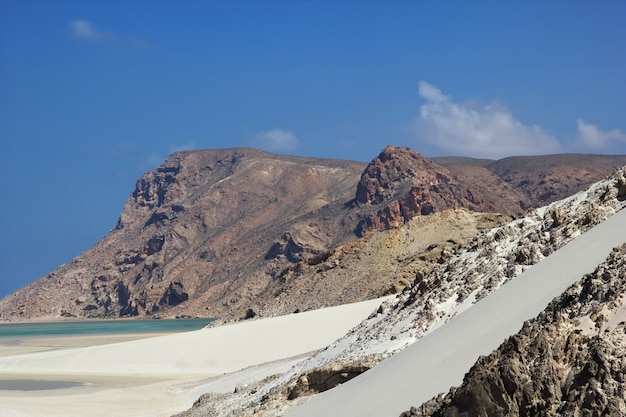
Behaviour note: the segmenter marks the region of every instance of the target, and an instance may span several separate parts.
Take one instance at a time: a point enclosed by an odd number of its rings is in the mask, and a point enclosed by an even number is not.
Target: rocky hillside
[[[453,250],[481,231],[523,214],[534,203],[514,181],[507,182],[482,166],[487,162],[466,159],[438,164],[409,149],[389,146],[368,164],[356,162],[274,155],[249,149],[231,149],[174,153],[157,169],[142,176],[126,204],[116,227],[101,241],[69,263],[0,301],[0,320],[55,319],[77,317],[140,317],[211,316],[228,320],[280,314],[372,298],[399,291],[411,282],[417,270],[429,271]],[[609,174],[610,163],[602,158],[601,167],[584,177],[584,181]],[[416,238],[398,230],[411,223],[424,232]],[[472,216],[473,211],[503,214]],[[447,215],[450,209],[462,209]]]
[[[495,161],[479,159],[452,157],[434,158],[436,162],[458,173],[464,172],[468,177],[477,175],[487,177],[493,175],[503,180],[524,195],[528,200],[531,207],[539,207],[564,198],[579,191],[626,164],[626,155],[594,155],[572,154],[559,154],[555,155],[529,156],[520,156],[510,157]]]
[[[448,393],[403,413],[402,417],[513,416],[525,417],[544,416],[617,416],[626,415],[626,370],[624,363],[626,352],[626,245],[616,249],[603,264],[551,303],[541,315],[525,324],[521,331],[507,340],[499,349],[478,361],[467,374],[462,385]]]
[[[427,215],[450,208],[466,208],[472,211],[513,214],[521,215],[530,204],[523,195],[501,180],[493,175],[487,180],[476,175],[472,176],[466,175],[458,176],[448,169],[407,148],[388,147],[365,168],[357,187],[354,205],[369,207],[369,213],[363,214],[357,228],[358,235],[366,235],[374,231],[386,230],[400,226],[417,215]]]
[[[344,206],[350,201],[365,163],[279,156],[248,149],[226,149],[211,151],[184,152],[173,154],[157,169],[143,176],[127,202],[116,226],[104,239],[69,263],[0,302],[0,319],[140,316],[165,314],[174,315],[219,316],[231,307],[245,312],[245,305],[268,281],[280,263],[270,261],[283,254],[285,265],[316,254],[353,238],[354,225],[340,223],[346,219]]]
[[[425,268],[421,262],[428,258],[419,248],[409,246],[395,262],[405,261],[406,278],[411,280],[398,295],[385,301],[377,311],[338,341],[297,364],[288,372],[252,383],[229,394],[208,393],[180,417],[219,416],[253,416],[276,417],[318,393],[330,389],[371,368],[387,357],[405,348],[461,312],[466,310],[546,256],[626,206],[626,166],[608,178],[573,196],[532,211],[525,216],[489,230],[483,229],[475,236],[456,246],[433,246],[429,253],[439,260]],[[582,410],[590,404],[601,404],[596,409],[608,412],[588,415],[620,415],[608,411],[623,410],[624,387],[623,360],[626,355],[624,326],[626,299],[625,251],[623,247],[611,254],[592,276],[585,277],[551,305],[535,324],[527,324],[520,334],[510,339],[498,352],[479,362],[472,371],[477,377],[466,384],[472,392],[452,390],[444,405],[456,407],[445,416],[538,415],[587,415],[583,411],[579,414],[566,414],[577,407]],[[392,239],[402,246],[418,237],[423,229],[415,223],[424,219],[415,218],[395,231]],[[538,398],[554,394],[554,398],[545,401],[552,407],[560,399],[563,413],[542,414]],[[408,410],[404,417],[435,412],[444,400],[439,398],[424,406]],[[541,335],[543,322],[554,324],[553,329]],[[527,406],[528,414],[514,414],[512,410]],[[449,398],[459,391],[458,408]],[[393,251],[384,251],[390,241],[379,247],[390,258]],[[448,219],[458,218],[458,211],[446,213]],[[487,412],[472,414],[470,409],[483,410]],[[411,263],[416,266],[409,276]]]

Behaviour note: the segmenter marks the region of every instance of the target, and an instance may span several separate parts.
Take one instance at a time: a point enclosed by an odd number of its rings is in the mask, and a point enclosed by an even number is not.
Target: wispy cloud
[[[113,34],[103,32],[98,29],[90,22],[86,20],[82,19],[78,19],[71,22],[69,26],[72,36],[79,39],[88,40],[92,41],[115,37]]]
[[[103,31],[98,28],[90,21],[83,19],[79,19],[72,21],[69,25],[69,29],[70,33],[74,38],[92,42],[101,42],[105,41],[112,42],[119,42],[136,47],[143,48],[147,48],[147,42],[139,37],[132,35],[123,35],[107,31]]]
[[[577,119],[578,139],[578,144],[582,147],[593,150],[603,150],[608,148],[616,143],[626,143],[626,134],[619,129],[615,129],[608,131],[603,131],[596,125],[586,123],[583,119]]]
[[[170,153],[195,150],[195,145],[192,143],[188,143],[186,144],[170,144],[169,149]]]
[[[511,112],[501,103],[493,103],[481,106],[457,103],[436,87],[424,81],[419,81],[419,94],[427,102],[421,106],[419,115],[415,121],[415,128],[418,142],[425,143],[443,152],[478,157],[500,157],[514,155],[544,154],[558,152],[560,148],[559,141],[536,125],[526,125],[515,119]]]
[[[279,152],[292,151],[296,150],[299,145],[299,140],[294,133],[280,129],[275,128],[267,131],[257,133],[252,139],[253,145],[263,150]]]

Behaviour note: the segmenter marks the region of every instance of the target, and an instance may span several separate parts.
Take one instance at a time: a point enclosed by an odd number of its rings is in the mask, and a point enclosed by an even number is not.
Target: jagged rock
[[[314,369],[299,377],[296,384],[291,389],[288,395],[288,400],[293,400],[300,397],[315,394],[326,391],[346,382],[355,377],[368,370],[370,366],[363,364],[334,364]]]
[[[244,317],[244,320],[252,319],[252,318],[256,317],[257,313],[251,308],[248,308]]]
[[[616,184],[617,192],[616,198],[622,198],[626,196],[626,176],[623,176],[618,179]]]
[[[542,416],[618,416],[626,414],[626,324],[617,316],[626,296],[626,245],[612,252],[607,261],[556,299],[535,319],[527,322],[519,333],[511,337],[490,355],[480,358],[464,378],[463,385],[418,407],[405,412],[401,416],[458,417],[499,416],[523,417]],[[593,328],[586,328],[580,324],[586,316],[597,323]],[[616,318],[611,320],[605,314]]]
[[[266,260],[275,258],[282,255],[290,262],[296,263],[305,260],[305,253],[315,253],[315,251],[308,248],[303,244],[295,240],[291,233],[287,232],[282,235],[280,240],[274,243],[268,252],[265,256]]]
[[[386,230],[399,227],[417,216],[426,216],[439,211],[461,207],[476,211],[522,214],[525,210],[519,203],[508,201],[487,189],[483,183],[475,182],[470,178],[459,178],[448,169],[406,147],[399,148],[388,145],[365,169],[358,184],[355,199],[356,204],[370,206],[372,212],[363,215],[357,227],[357,233],[362,237],[374,231]],[[488,190],[490,197],[484,197]]]
[[[553,220],[555,228],[556,227],[561,226],[563,223],[565,215],[563,209],[559,208],[557,208],[551,212],[551,216]]]
[[[417,177],[422,184],[434,184],[451,181],[449,177],[442,173],[442,167],[432,161],[425,158],[418,153],[406,147],[397,148],[390,145],[385,148],[367,167],[361,176],[356,192],[356,200],[363,204],[379,204],[391,198],[398,189],[410,187],[407,180]]]

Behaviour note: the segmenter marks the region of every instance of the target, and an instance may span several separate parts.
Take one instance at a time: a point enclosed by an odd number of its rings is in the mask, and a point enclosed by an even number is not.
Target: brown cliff
[[[395,228],[418,216],[422,216],[454,208],[464,208],[479,212],[494,212],[517,215],[522,214],[531,204],[521,194],[493,175],[486,181],[475,176],[458,176],[450,170],[406,147],[400,148],[388,146],[369,164],[363,173],[357,187],[355,202],[362,207],[370,207],[369,213],[363,216],[356,231],[362,236],[377,231]]]
[[[296,259],[286,259],[276,248],[270,257],[266,256],[288,232],[301,257],[309,257],[353,238],[354,224],[339,225],[345,204],[352,198],[359,176],[365,164],[355,162],[279,156],[249,149],[227,149],[211,151],[182,152],[171,155],[160,168],[143,175],[125,206],[117,225],[104,239],[69,263],[39,280],[0,301],[0,319],[51,319],[63,317],[106,317],[160,315],[224,316],[227,310],[245,311],[247,304],[272,277],[273,271]]]
[[[378,237],[375,232],[394,229],[423,217],[423,230],[445,221],[461,225],[456,239],[454,230],[427,234],[431,241],[420,241],[425,250],[450,240],[458,244],[473,233],[507,218],[471,219],[467,211],[445,216],[449,208],[518,215],[534,203],[516,187],[515,181],[506,182],[486,168],[493,162],[465,158],[441,161],[445,167],[409,149],[390,146],[369,163],[285,156],[248,149],[226,149],[174,153],[157,169],[140,178],[114,229],[92,248],[34,283],[0,300],[0,320],[22,320],[97,317],[141,317],[206,316],[233,319],[250,317],[250,309],[261,315],[271,315],[373,298],[402,288],[402,261],[391,255],[391,261],[375,258],[377,244],[393,245],[393,234]],[[614,160],[595,160],[600,166],[580,172],[585,181],[596,180],[610,174]],[[543,171],[536,169],[533,175],[551,169],[544,159]],[[430,253],[423,256],[437,260],[437,255]],[[337,262],[344,262],[344,268],[335,268]],[[356,277],[354,271],[364,271]]]

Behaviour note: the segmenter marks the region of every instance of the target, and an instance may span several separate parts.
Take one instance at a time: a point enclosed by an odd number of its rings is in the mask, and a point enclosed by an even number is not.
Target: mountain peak
[[[396,147],[389,144],[379,155],[370,162],[362,174],[356,190],[356,201],[362,204],[377,204],[386,200],[400,187],[406,184],[406,179],[415,178],[421,182],[429,182],[437,180],[437,174],[442,174],[442,178],[448,176],[448,170],[407,147]]]

